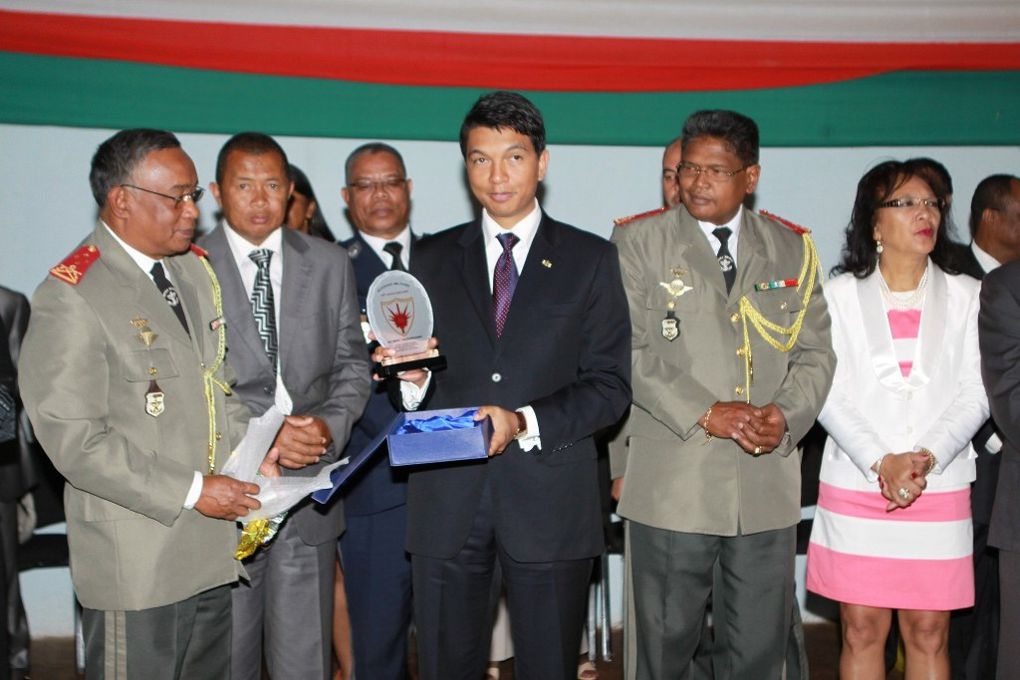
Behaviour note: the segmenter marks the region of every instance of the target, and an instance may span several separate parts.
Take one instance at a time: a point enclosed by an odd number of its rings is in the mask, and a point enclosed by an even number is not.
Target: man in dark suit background
[[[481,405],[479,417],[490,417],[493,430],[488,460],[415,469],[409,481],[407,547],[412,556],[419,669],[423,680],[480,677],[486,666],[491,635],[492,587],[498,567],[505,585],[515,652],[515,671],[521,678],[574,678],[593,557],[604,551],[593,432],[617,422],[630,401],[630,327],[615,248],[603,239],[557,221],[542,212],[535,197],[549,159],[542,116],[530,101],[515,93],[495,92],[480,97],[462,123],[460,141],[470,188],[483,209],[480,218],[419,241],[411,269],[428,290],[434,308],[436,333],[450,366],[440,373],[406,372],[401,385],[405,407],[449,408]]]
[[[1002,680],[1020,677],[1020,656],[1013,647],[1020,638],[1020,261],[1014,261],[989,273],[983,280],[979,321],[979,334],[983,378],[989,401],[992,416],[1004,438],[999,478],[987,542],[999,549],[1000,619],[996,675]]]
[[[951,619],[949,644],[953,678],[957,680],[989,680],[994,678],[999,616],[999,588],[997,551],[987,543],[1000,467],[1002,441],[993,419],[989,419],[973,438],[973,445],[978,455],[976,479],[972,484],[971,500],[974,529],[975,604],[973,608],[953,612]],[[954,261],[959,271],[981,280],[988,273],[1003,264],[1020,258],[1020,179],[1010,175],[998,174],[987,177],[979,183],[972,198],[969,222],[972,244],[955,246]]]
[[[343,494],[347,528],[340,540],[357,677],[384,680],[401,680],[407,676],[407,640],[411,617],[411,565],[405,549],[407,472],[390,467],[386,451],[381,451],[359,471]],[[345,183],[342,193],[355,236],[342,244],[347,248],[355,274],[360,310],[364,316],[367,291],[377,276],[390,269],[406,270],[414,239],[409,227],[412,184],[400,154],[394,147],[378,142],[361,145],[348,156],[345,165]],[[383,383],[374,384],[363,416],[355,425],[345,455],[359,453],[397,414]]]
[[[201,239],[221,284],[230,363],[238,378],[234,390],[255,415],[263,413],[274,403],[288,415],[276,440],[280,464],[289,475],[314,475],[319,464],[337,460],[356,419],[361,415],[369,390],[368,363],[358,315],[354,278],[348,257],[339,247],[282,226],[293,187],[284,150],[268,135],[249,132],[232,136],[220,151],[212,192],[223,211],[223,226]],[[337,502],[322,507],[306,499],[292,509],[272,543],[244,561],[249,579],[233,588],[232,679],[260,680],[263,651],[272,678],[329,679],[332,670],[331,635],[336,540],[343,528],[342,506]]]
[[[18,501],[31,487],[31,448],[28,419],[24,416],[18,396],[16,368],[20,353],[21,342],[27,329],[29,317],[29,304],[26,296],[0,285],[0,390],[5,390],[12,410],[9,415],[13,418],[12,440],[0,435],[0,678],[12,677],[12,672],[22,674],[28,670],[29,633],[27,620],[20,592],[17,557],[19,544],[17,514]]]

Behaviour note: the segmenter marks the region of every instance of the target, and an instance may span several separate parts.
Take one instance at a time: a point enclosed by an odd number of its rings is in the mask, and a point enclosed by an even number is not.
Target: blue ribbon
[[[458,416],[439,415],[421,419],[408,419],[395,431],[397,435],[451,430],[472,428],[478,426],[473,417],[477,413],[477,409],[471,409]]]

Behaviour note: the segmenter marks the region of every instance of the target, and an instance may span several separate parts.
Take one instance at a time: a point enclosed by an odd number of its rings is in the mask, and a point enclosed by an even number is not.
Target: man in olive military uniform
[[[759,176],[757,126],[751,119],[730,111],[701,111],[684,123],[680,180],[683,206],[616,228],[613,238],[618,246],[632,320],[633,407],[628,426],[629,458],[618,513],[629,520],[629,559],[633,577],[635,658],[633,678],[663,680],[683,675],[696,648],[716,561],[721,565],[723,601],[714,605],[719,678],[780,678],[794,596],[795,526],[800,518],[800,461],[794,445],[810,429],[829,389],[835,363],[814,248],[808,235],[743,209],[743,200],[755,190]]]
[[[191,246],[201,194],[194,165],[170,132],[126,129],[101,144],[92,160],[90,183],[100,209],[98,225],[79,249],[53,269],[34,295],[33,310],[19,365],[21,393],[39,441],[66,480],[65,499],[73,585],[83,608],[87,678],[226,678],[230,667],[230,587],[241,569],[232,554],[238,538],[234,520],[257,506],[258,487],[216,473],[244,432],[249,412],[228,389],[233,377],[224,362],[224,329],[218,287],[200,249]]]

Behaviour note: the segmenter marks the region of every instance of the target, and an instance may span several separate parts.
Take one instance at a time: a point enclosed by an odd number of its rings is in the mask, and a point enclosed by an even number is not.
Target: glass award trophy
[[[428,294],[419,281],[407,272],[390,270],[377,277],[369,288],[366,301],[366,308],[369,324],[381,346],[395,350],[396,355],[376,367],[376,373],[383,378],[390,378],[403,371],[424,368],[434,371],[446,368],[446,358],[438,353],[437,349],[428,350],[428,343],[433,333],[433,312]],[[428,352],[428,357],[406,360],[401,358]]]

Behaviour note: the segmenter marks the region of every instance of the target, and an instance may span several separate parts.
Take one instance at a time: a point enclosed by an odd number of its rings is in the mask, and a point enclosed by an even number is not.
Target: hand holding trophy
[[[429,349],[429,342],[433,332],[433,315],[431,303],[427,293],[419,281],[407,272],[390,270],[377,277],[369,288],[366,301],[366,311],[371,328],[381,346],[394,351],[396,356],[385,359],[376,366],[375,373],[384,378],[395,377],[399,372],[424,368],[433,371],[445,369],[447,364],[445,356],[440,355],[436,349]],[[420,354],[427,354],[424,358],[406,359]]]

